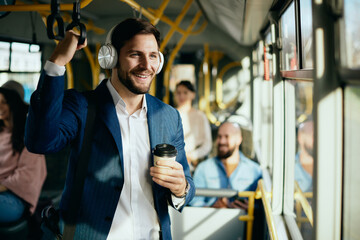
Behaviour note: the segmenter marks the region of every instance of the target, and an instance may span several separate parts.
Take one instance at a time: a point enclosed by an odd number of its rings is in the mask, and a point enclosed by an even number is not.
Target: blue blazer
[[[95,121],[95,127],[91,150],[91,155],[80,208],[78,216],[75,239],[105,239],[108,235],[124,182],[122,145],[120,128],[112,98],[104,80],[93,92],[98,105]],[[71,199],[70,190],[73,184],[74,172],[81,148],[86,120],[88,103],[83,94],[73,90],[64,90],[64,76],[50,77],[43,72],[40,78],[38,86],[31,99],[25,134],[25,143],[29,151],[42,154],[56,152],[62,149],[68,144],[72,145],[65,185],[60,205],[61,213],[65,212]],[[147,93],[146,98],[148,110],[147,115],[151,150],[159,143],[168,143],[174,145],[178,151],[176,161],[182,164],[186,179],[190,185],[190,190],[186,197],[185,206],[189,203],[195,194],[195,187],[191,177],[185,154],[182,124],[179,113],[175,109]],[[170,190],[155,183],[152,185],[155,206],[159,219],[163,239],[171,239],[170,220],[168,212],[168,203],[172,205]]]

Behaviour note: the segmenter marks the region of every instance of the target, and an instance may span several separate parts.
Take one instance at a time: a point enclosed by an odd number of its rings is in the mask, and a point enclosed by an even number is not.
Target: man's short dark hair
[[[157,42],[158,47],[160,48],[160,33],[156,27],[146,20],[138,18],[128,18],[117,25],[113,31],[111,38],[111,41],[112,45],[116,48],[118,55],[120,51],[120,50],[125,44],[125,43],[136,35],[139,34],[153,34]]]

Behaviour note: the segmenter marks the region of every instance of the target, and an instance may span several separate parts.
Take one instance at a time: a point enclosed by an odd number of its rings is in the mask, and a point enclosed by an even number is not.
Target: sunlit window
[[[295,199],[294,210],[297,224],[304,239],[311,239],[313,228],[310,219],[312,219],[311,208],[313,193],[313,179],[314,157],[314,125],[312,113],[313,107],[313,82],[305,82],[297,81],[294,82],[295,92],[295,113],[297,129],[296,130],[296,150],[294,170],[295,190],[294,201]],[[306,199],[306,201],[301,201],[301,199]]]
[[[313,47],[312,26],[312,15],[311,0],[303,0],[298,2],[300,2],[300,16],[301,36],[302,58],[302,62],[303,67],[301,68],[306,69],[313,68],[313,61],[312,52]]]
[[[342,239],[359,239],[360,235],[360,228],[357,226],[360,221],[360,217],[359,213],[360,209],[359,199],[360,195],[359,185],[360,177],[359,173],[360,163],[359,159],[360,151],[359,145],[360,139],[360,110],[359,112],[360,104],[360,86],[347,86],[344,91],[344,165],[344,184],[343,207],[343,234]]]
[[[41,55],[40,46],[35,44],[22,43],[14,42],[6,42],[0,41],[0,86],[9,80],[15,80],[23,85],[25,94],[24,99],[27,102],[29,102],[31,94],[35,89],[40,75],[41,65]]]
[[[41,53],[38,45],[32,45],[21,43],[12,43],[11,46],[11,58],[10,71],[15,72],[39,72],[41,69]]]
[[[292,3],[284,13],[281,17],[280,22],[280,32],[282,41],[281,62],[281,70],[295,70],[299,69],[297,54],[296,35],[295,20],[295,16],[294,3]]]
[[[262,155],[262,160],[268,168],[270,173],[272,174],[273,166],[272,157],[273,147],[272,149],[273,130],[272,132],[273,126],[273,110],[272,112],[273,104],[273,100],[272,102],[273,96],[272,92],[273,86],[273,61],[269,46],[271,45],[271,31],[265,36],[265,43],[263,56],[264,64],[264,80],[262,84],[261,101],[261,112],[262,120],[261,118],[262,126],[262,148],[261,153],[268,153]]]
[[[347,67],[352,68],[360,68],[360,20],[359,16],[360,6],[360,1],[348,0],[344,0],[345,25],[346,53],[346,63]]]
[[[0,70],[9,70],[9,66],[10,48],[10,43],[6,42],[0,42]]]

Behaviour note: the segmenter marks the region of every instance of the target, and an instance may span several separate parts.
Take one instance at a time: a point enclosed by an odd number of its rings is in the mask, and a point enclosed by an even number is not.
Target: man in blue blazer
[[[128,19],[115,26],[109,33],[106,44],[100,51],[108,58],[99,60],[102,67],[112,69],[111,78],[103,81],[93,92],[97,108],[93,138],[91,144],[91,154],[76,226],[75,239],[171,239],[168,204],[180,211],[193,198],[195,190],[185,155],[182,123],[178,111],[147,93],[153,78],[163,65],[163,59],[159,51],[160,35],[159,31],[147,21],[139,19]],[[86,42],[78,45],[78,35],[70,30],[56,48],[44,67],[37,89],[32,95],[26,130],[25,142],[28,149],[33,152],[40,153],[58,152],[68,144],[72,145],[66,181],[60,206],[60,213],[65,213],[72,198],[70,194],[73,183],[74,173],[83,140],[88,103],[83,94],[73,90],[64,90],[64,78],[65,66],[73,57],[76,51],[86,46]],[[176,147],[178,153],[175,161],[158,161],[159,167],[154,167],[151,150],[158,144],[168,143]]]

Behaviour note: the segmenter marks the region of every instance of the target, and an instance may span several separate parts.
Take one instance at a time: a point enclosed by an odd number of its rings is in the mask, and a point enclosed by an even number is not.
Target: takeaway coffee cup
[[[158,166],[157,163],[158,160],[174,160],[176,159],[177,151],[175,147],[173,145],[167,144],[163,143],[165,144],[157,144],[153,151],[154,159],[154,166]]]

